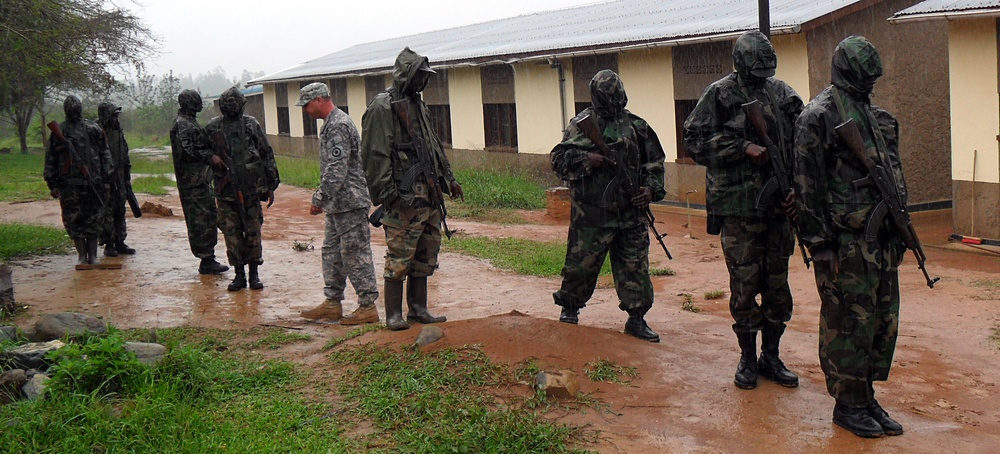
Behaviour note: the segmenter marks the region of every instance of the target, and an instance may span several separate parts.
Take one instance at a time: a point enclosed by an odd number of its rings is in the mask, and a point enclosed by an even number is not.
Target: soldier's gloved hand
[[[50,194],[54,199],[58,199],[60,195],[60,190],[57,188],[53,188],[50,190]]]
[[[768,158],[767,151],[765,147],[751,143],[749,143],[746,147],[744,151],[749,158],[753,164],[762,165],[766,163]]]
[[[612,165],[615,163],[608,159],[600,153],[588,152],[587,157],[589,164],[592,169],[599,169],[603,168],[606,163]]]
[[[274,191],[269,191],[267,194],[267,203],[266,207],[269,208],[273,205],[275,197],[274,196]]]
[[[217,155],[212,155],[211,160],[211,166],[218,170],[225,171],[229,170],[222,159]]]
[[[464,202],[464,194],[463,190],[461,186],[458,182],[453,180],[451,183],[451,189],[450,196],[452,200],[459,198]]]
[[[637,194],[631,200],[634,206],[639,208],[644,209],[648,207],[652,200],[652,189],[646,186],[641,186]]]
[[[836,276],[839,272],[839,259],[835,250],[830,249],[825,249],[812,255],[812,261],[816,267],[830,270]]]
[[[796,194],[793,188],[781,203],[781,205],[788,219],[794,222],[797,221],[797,211]]]
[[[310,205],[310,209],[309,211],[310,215],[317,215],[322,213],[323,212],[322,208],[315,205]]]

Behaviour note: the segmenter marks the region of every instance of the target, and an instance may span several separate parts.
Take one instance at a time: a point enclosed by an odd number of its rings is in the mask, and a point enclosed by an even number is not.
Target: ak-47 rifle
[[[596,120],[589,114],[577,120],[576,125],[583,131],[586,136],[598,149],[603,156],[610,162],[616,173],[616,178],[629,195],[634,198],[638,194],[639,188],[632,180],[631,176],[626,169],[626,165],[623,159],[618,159],[614,151],[609,148],[603,139],[603,134],[599,129]],[[660,234],[654,225],[655,219],[649,206],[646,206],[642,211],[648,227],[661,246],[668,258],[672,261],[672,256],[663,240],[667,233]]]
[[[97,188],[87,165],[71,142],[64,136],[57,122],[52,121],[47,124],[48,129],[52,132],[52,136],[59,140],[62,147],[68,151],[70,161],[75,161],[77,168],[84,177],[97,198],[102,207],[106,204],[102,192]]]
[[[417,176],[423,176],[428,188],[428,196],[432,206],[440,211],[442,226],[446,235],[450,239],[454,232],[449,229],[446,222],[447,214],[444,197],[443,184],[436,172],[435,162],[431,156],[425,139],[415,131],[410,114],[410,101],[405,98],[400,100],[391,102],[392,111],[406,130],[411,142],[412,147],[416,155],[416,161],[401,183],[401,187],[406,188],[412,187],[413,181]]]
[[[852,118],[835,127],[837,135],[863,164],[870,175],[853,182],[855,189],[867,186],[874,186],[877,190],[878,201],[866,220],[864,235],[866,241],[872,242],[877,240],[878,233],[887,215],[891,216],[893,225],[908,249],[912,250],[929,287],[933,288],[939,277],[931,278],[925,267],[926,258],[909,215],[901,202],[895,180],[886,168],[878,164],[867,154],[865,145],[857,125]]]
[[[245,227],[247,216],[246,209],[244,203],[244,195],[238,177],[234,162],[230,154],[226,140],[225,135],[223,131],[214,131],[210,136],[215,152],[223,161],[225,167],[226,175],[219,182],[216,190],[221,194],[227,185],[231,188],[236,199],[237,211],[241,221]]]
[[[130,181],[124,181],[124,170],[116,168],[111,183],[115,192],[124,189],[126,200],[135,218],[138,218],[142,216],[141,208],[135,195]],[[111,144],[107,132],[102,125],[102,131],[109,147]]]
[[[768,135],[768,127],[764,118],[762,104],[756,99],[748,103],[743,104],[742,107],[748,119],[758,138],[766,148],[773,175],[766,181],[764,186],[758,195],[756,206],[757,210],[767,211],[775,200],[776,191],[781,190],[781,201],[793,192],[790,175],[784,161],[784,154],[775,145]],[[797,226],[793,225],[793,231],[806,267],[810,268],[811,260],[801,240]]]

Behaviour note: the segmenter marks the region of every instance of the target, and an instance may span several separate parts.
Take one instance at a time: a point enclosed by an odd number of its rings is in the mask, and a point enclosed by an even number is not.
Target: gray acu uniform
[[[349,116],[339,109],[334,109],[325,119],[320,135],[320,159],[321,179],[320,186],[313,195],[312,204],[322,208],[326,214],[325,236],[322,248],[322,265],[325,284],[324,294],[327,299],[339,302],[343,300],[347,277],[357,293],[360,306],[373,306],[378,294],[370,242],[371,238],[367,220],[368,210],[371,204],[360,156],[360,138],[355,125]]]
[[[170,131],[170,138],[177,185],[185,218],[191,252],[197,257],[203,259],[215,258],[215,247],[218,241],[217,210],[211,184],[212,172],[210,164],[213,151],[206,133],[196,120],[196,113],[181,108]]]

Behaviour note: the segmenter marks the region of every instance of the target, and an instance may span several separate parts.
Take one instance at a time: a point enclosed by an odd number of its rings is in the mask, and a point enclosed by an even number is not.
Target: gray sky
[[[154,61],[147,62],[147,72],[159,76],[173,70],[175,74],[201,74],[220,67],[231,77],[240,75],[243,70],[273,72],[358,44],[536,12],[599,2],[594,0],[510,0],[494,1],[472,0],[375,0],[359,1],[329,0],[135,0],[138,4],[116,2],[133,10],[160,39],[162,54]]]

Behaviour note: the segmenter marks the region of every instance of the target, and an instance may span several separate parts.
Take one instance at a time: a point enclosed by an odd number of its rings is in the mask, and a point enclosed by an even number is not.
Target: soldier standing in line
[[[621,309],[629,314],[624,332],[637,338],[659,343],[659,335],[650,328],[643,318],[653,304],[653,289],[649,274],[649,238],[644,210],[653,202],[664,199],[664,153],[655,132],[644,120],[625,109],[627,96],[619,76],[611,70],[601,70],[590,82],[592,105],[572,119],[561,142],[550,153],[551,166],[559,178],[569,182],[571,193],[571,221],[561,288],[553,294],[555,304],[561,306],[560,322],[577,324],[579,312],[593,294],[601,267],[610,250],[613,275]],[[615,158],[602,155],[598,147],[583,131],[582,121],[595,121],[606,145],[617,153]],[[639,191],[633,196],[626,192],[618,178],[613,166],[622,166]]]
[[[78,254],[78,265],[92,265],[96,263],[99,235],[102,231],[105,203],[108,197],[113,168],[106,141],[100,127],[92,121],[83,119],[82,103],[78,97],[71,95],[66,97],[63,104],[65,120],[59,127],[66,142],[60,140],[54,130],[47,148],[43,175],[52,197],[59,198],[63,223],[68,235],[73,241]]]
[[[274,192],[280,183],[278,171],[273,152],[258,121],[253,117],[243,113],[246,101],[244,96],[236,86],[227,89],[220,97],[219,103],[222,116],[213,118],[206,126],[205,130],[216,146],[215,154],[225,162],[224,170],[215,172],[215,188],[221,228],[225,238],[229,263],[234,267],[236,275],[228,287],[228,291],[237,291],[248,286],[254,291],[264,288],[259,278],[258,267],[263,263],[261,229],[263,221],[261,202],[266,200],[268,209],[274,202]],[[249,278],[244,270],[244,265],[249,265]]]
[[[431,315],[427,308],[427,278],[436,270],[441,241],[442,212],[431,201],[442,196],[437,191],[449,194],[452,199],[464,196],[461,185],[456,181],[445,153],[431,123],[427,107],[420,95],[433,71],[427,59],[406,47],[397,57],[393,71],[393,86],[375,97],[369,105],[362,118],[362,158],[369,190],[373,203],[382,205],[386,212],[380,222],[385,226],[387,249],[384,274],[385,282],[384,297],[387,327],[392,330],[409,329],[408,320],[424,324],[444,322],[446,318]],[[412,137],[394,109],[404,109],[411,121],[412,130],[417,137]],[[403,279],[408,280],[407,296],[408,312],[405,321],[402,316]],[[430,162],[421,159],[415,145],[418,140],[423,142]],[[427,173],[436,174],[440,180],[432,187],[428,185]]]
[[[794,194],[782,194],[758,208],[757,200],[766,183],[773,175],[770,160],[780,160],[790,170],[794,122],[804,106],[802,100],[788,84],[774,77],[777,60],[772,44],[760,31],[743,33],[735,42],[733,56],[735,71],[709,86],[684,124],[684,139],[694,161],[707,167],[706,181],[709,234],[719,234],[730,277],[730,310],[741,353],[734,381],[739,388],[752,389],[756,387],[758,374],[786,387],[798,387],[798,377],[786,368],[779,357],[779,341],[792,314],[793,302],[788,282],[788,263],[795,246],[791,222],[795,215]],[[771,156],[756,133],[742,105],[754,101],[761,103],[769,137],[782,155]],[[760,358],[756,354],[757,331],[762,333]]]
[[[119,122],[121,108],[109,102],[104,102],[98,105],[99,123],[104,133],[108,146],[114,171],[111,181],[111,193],[107,202],[105,226],[101,236],[101,240],[105,246],[104,255],[110,257],[114,257],[120,254],[130,255],[135,254],[136,250],[126,245],[124,241],[127,235],[126,228],[126,217],[127,185],[131,185],[131,167],[129,155],[129,148]]]
[[[302,87],[298,104],[310,118],[324,120],[320,135],[320,159],[321,181],[312,198],[311,216],[326,212],[325,235],[322,250],[322,262],[325,302],[314,308],[300,312],[305,319],[340,320],[342,325],[353,325],[378,322],[379,318],[375,303],[378,293],[370,242],[371,236],[368,224],[368,213],[371,203],[360,157],[360,138],[356,127],[349,116],[335,106],[326,83],[315,82]],[[342,317],[342,303],[348,277],[358,296],[358,308],[350,314]]]
[[[907,193],[900,160],[898,123],[890,113],[871,104],[870,96],[883,69],[878,50],[862,36],[850,36],[837,45],[832,61],[832,83],[807,105],[795,124],[795,187],[799,197],[799,223],[802,239],[813,257],[820,302],[819,357],[829,393],[836,400],[832,422],[861,437],[903,434],[903,427],[891,418],[875,399],[873,382],[887,380],[896,344],[900,302],[897,268],[907,250],[897,231],[889,223],[879,226],[876,241],[867,241],[864,234],[869,215],[881,197],[875,187],[856,187],[856,182],[868,176],[867,168],[838,135],[837,127],[850,120],[859,128],[866,155],[884,168],[902,206],[906,207]]]
[[[217,210],[211,185],[212,167],[220,169],[224,167],[220,158],[215,156],[207,135],[204,130],[197,122],[196,117],[204,106],[199,92],[187,89],[178,94],[179,112],[170,131],[170,138],[175,175],[182,208],[184,212],[190,249],[193,254],[201,260],[198,270],[200,274],[222,274],[230,268],[217,262],[215,258],[215,249],[218,234],[217,219]]]

